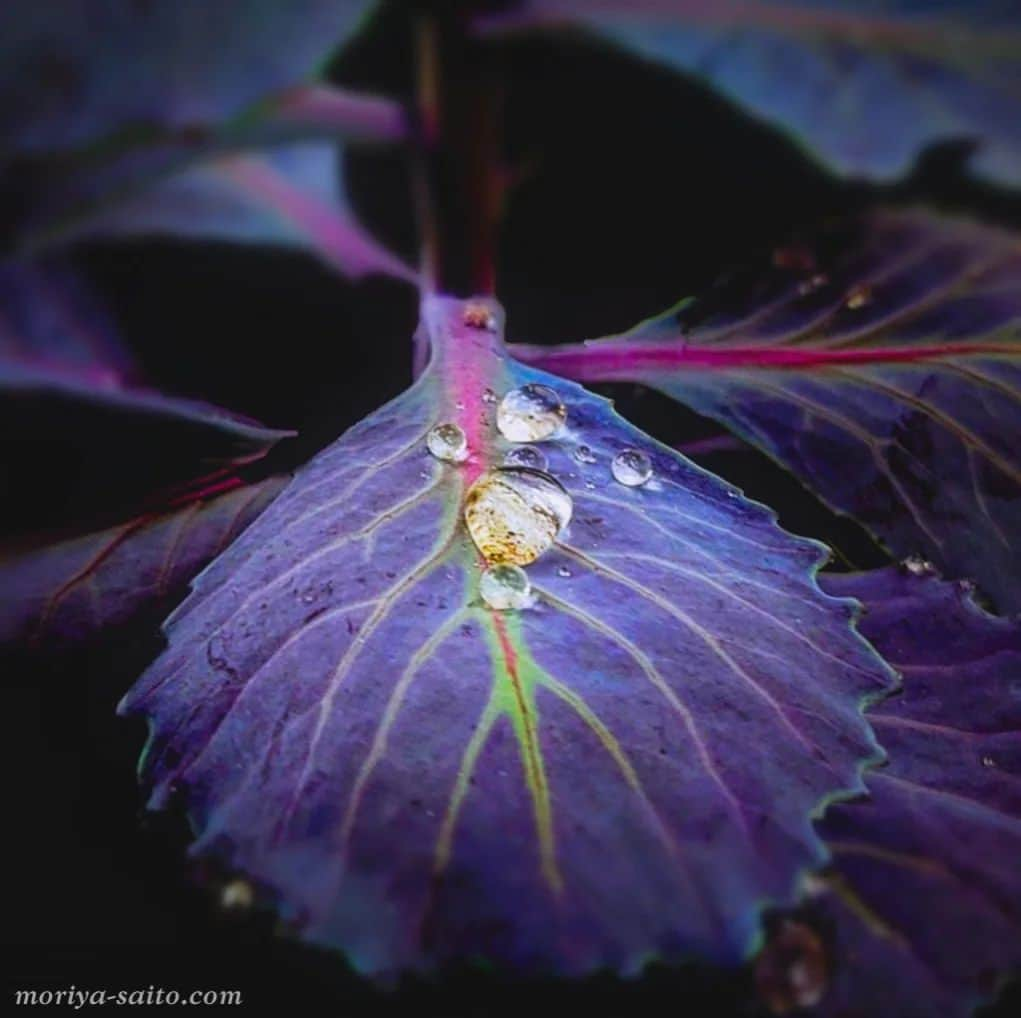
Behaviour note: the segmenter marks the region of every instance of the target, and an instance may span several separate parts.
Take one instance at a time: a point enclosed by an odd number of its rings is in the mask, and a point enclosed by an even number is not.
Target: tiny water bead
[[[577,462],[584,464],[592,464],[596,462],[596,457],[589,446],[585,445],[579,445],[574,451],[574,457]]]
[[[533,599],[530,582],[524,570],[519,566],[511,564],[499,564],[487,568],[482,574],[479,584],[479,594],[490,608],[501,611],[525,609],[533,604]]]
[[[529,384],[506,392],[497,409],[497,425],[503,437],[514,442],[532,442],[545,440],[553,436],[562,428],[567,416],[566,408],[557,392],[548,386],[537,384]]]
[[[468,458],[467,440],[463,430],[455,423],[441,423],[432,428],[429,432],[426,439],[427,448],[432,455],[441,460],[453,463],[462,463]]]
[[[223,886],[220,896],[220,904],[224,909],[241,911],[250,908],[254,903],[254,891],[250,883],[242,879],[234,879]]]
[[[558,576],[562,578],[570,578],[572,574],[570,569],[567,566],[561,565],[556,570]]]
[[[646,453],[636,449],[625,449],[618,453],[611,462],[611,471],[614,478],[618,483],[630,487],[635,487],[643,485],[651,478],[653,472],[651,460]]]
[[[526,444],[510,449],[504,458],[503,465],[509,467],[522,467],[545,472],[547,468],[547,461],[545,455],[537,448]]]
[[[466,495],[464,513],[466,526],[473,541],[488,563],[526,565],[534,561],[547,551],[570,520],[573,509],[571,497],[561,484],[549,474],[536,470],[514,467],[487,472],[477,479]]]

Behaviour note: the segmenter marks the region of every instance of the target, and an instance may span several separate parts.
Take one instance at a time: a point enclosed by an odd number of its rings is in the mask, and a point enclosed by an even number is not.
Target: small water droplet
[[[577,462],[585,464],[592,464],[596,462],[596,457],[588,445],[579,445],[574,451],[574,457]]]
[[[479,594],[489,607],[500,611],[525,609],[532,604],[531,585],[526,573],[520,566],[511,564],[499,564],[487,568],[482,574],[479,584]]]
[[[499,405],[497,413],[497,426],[504,437],[513,442],[534,442],[550,438],[563,426],[567,415],[566,408],[556,391],[546,385],[529,384],[512,390],[505,394]]]
[[[872,293],[871,288],[866,285],[862,285],[855,288],[848,293],[845,303],[848,310],[858,310],[870,303],[872,299]]]
[[[541,471],[516,467],[499,469],[482,475],[470,488],[465,499],[464,517],[470,536],[488,562],[527,565],[546,552],[571,518],[573,507],[570,495],[554,477]]]
[[[248,909],[254,904],[254,892],[250,883],[242,879],[233,879],[221,888],[220,900],[221,906],[225,909],[239,911]]]
[[[996,765],[995,761],[992,757],[988,756],[983,756],[981,760],[983,767],[990,768],[994,768]]]
[[[913,576],[921,576],[932,575],[936,573],[936,568],[931,562],[919,556],[912,556],[906,557],[901,564],[904,571]]]
[[[557,576],[564,578],[570,578],[572,574],[570,570],[567,566],[562,565],[557,568]]]
[[[504,458],[504,466],[513,467],[523,467],[543,471],[547,470],[547,461],[545,455],[538,449],[533,446],[523,445],[510,449]]]
[[[432,428],[426,437],[427,447],[432,455],[441,460],[453,463],[462,463],[468,458],[467,440],[463,430],[455,423],[441,423]]]
[[[482,395],[482,401],[487,404],[493,404],[497,402],[497,397],[494,391],[490,388],[486,388]]]
[[[650,458],[642,451],[635,449],[624,449],[614,457],[611,464],[611,471],[615,480],[619,483],[629,487],[636,487],[645,484],[652,476],[652,466]]]
[[[464,402],[459,400],[455,404],[455,408],[460,411],[464,410],[465,406]]]
[[[809,296],[828,284],[829,280],[827,275],[819,273],[799,283],[798,292],[800,296]]]
[[[586,489],[591,490],[595,490],[596,484],[590,481],[586,481],[584,485]]]
[[[301,600],[303,603],[310,604],[314,601],[316,596],[314,591],[305,591],[301,596]]]

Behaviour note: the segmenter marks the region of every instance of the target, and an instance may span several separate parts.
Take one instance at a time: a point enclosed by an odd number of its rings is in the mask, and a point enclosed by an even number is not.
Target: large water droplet
[[[521,445],[510,449],[504,458],[504,466],[511,467],[522,467],[535,470],[543,471],[547,470],[547,461],[545,455],[537,448],[527,445]]]
[[[530,582],[525,572],[520,566],[509,564],[499,564],[486,569],[482,574],[479,585],[479,592],[482,598],[489,607],[500,611],[525,609],[533,603]]]
[[[497,425],[502,435],[510,441],[519,442],[534,442],[550,438],[563,426],[567,415],[566,408],[556,391],[545,385],[529,384],[510,391],[504,395],[497,410]]]
[[[635,449],[624,449],[614,457],[611,464],[611,471],[615,480],[621,484],[630,487],[636,487],[645,484],[652,476],[652,464],[650,458],[642,451]]]
[[[468,456],[467,440],[463,430],[455,423],[441,423],[432,428],[428,433],[426,441],[429,452],[437,458],[447,462],[460,463],[466,460]]]
[[[465,502],[464,516],[469,533],[481,553],[489,562],[528,565],[547,551],[570,520],[573,508],[571,497],[556,479],[544,472],[521,468],[503,468],[483,474],[468,491]]]

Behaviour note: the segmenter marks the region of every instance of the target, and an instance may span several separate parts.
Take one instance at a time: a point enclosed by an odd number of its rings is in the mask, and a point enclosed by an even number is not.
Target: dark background
[[[602,1015],[669,1013],[687,1016],[753,1014],[745,976],[659,969],[631,984],[604,977],[577,984],[507,982],[480,972],[458,972],[382,994],[349,974],[340,958],[275,937],[270,916],[225,916],[184,858],[188,832],[179,817],[144,815],[133,768],[145,734],[140,723],[116,719],[113,706],[161,646],[157,623],[168,607],[71,655],[24,655],[2,662],[6,849],[3,968],[11,987],[240,988],[249,1007],[290,1007],[304,1014],[497,1015],[528,1008],[575,1009]],[[709,286],[726,269],[769,252],[797,227],[874,202],[927,203],[1021,225],[1021,200],[967,180],[965,145],[927,152],[908,181],[890,190],[834,179],[808,161],[793,145],[694,83],[577,37],[563,36],[487,47],[478,59],[504,86],[505,156],[516,178],[499,244],[497,294],[506,306],[510,339],[560,343],[614,332]],[[410,288],[390,281],[345,282],[304,256],[223,247],[134,243],[80,248],[75,261],[103,293],[148,380],[165,391],[207,399],[276,426],[300,429],[253,474],[293,467],[408,384],[416,304]],[[100,486],[80,465],[98,454],[87,432],[74,430],[49,462],[2,497],[19,502],[24,518],[83,525],[79,505],[119,513],[131,473],[170,454],[149,436],[145,447],[126,436]],[[765,458],[747,450],[713,455],[702,462],[777,509],[785,526],[836,545],[838,565],[873,566],[887,559],[856,524],[834,516]],[[416,252],[408,159],[397,152],[349,154],[346,172],[353,205],[376,235],[411,261]],[[390,5],[346,54],[338,81],[403,97],[411,95],[413,55],[408,18],[400,5]],[[678,443],[717,434],[717,429],[651,392],[615,387],[620,411],[664,441]],[[448,243],[457,245],[463,208],[439,209]],[[58,500],[43,481],[57,467],[66,489]],[[1021,994],[1015,991],[996,1013],[1021,1013]]]

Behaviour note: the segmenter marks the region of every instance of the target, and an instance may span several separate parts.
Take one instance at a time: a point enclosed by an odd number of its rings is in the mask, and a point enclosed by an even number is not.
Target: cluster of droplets
[[[501,436],[513,444],[500,467],[483,473],[470,487],[465,498],[464,517],[468,532],[487,564],[479,583],[479,595],[490,608],[500,611],[520,610],[531,606],[536,599],[524,568],[548,551],[569,522],[574,508],[570,494],[548,470],[548,460],[542,450],[531,444],[553,439],[561,433],[567,420],[567,408],[557,391],[547,385],[532,383],[509,390],[500,400],[490,388],[481,395],[484,403],[497,405],[496,424]],[[429,431],[426,442],[430,454],[443,461],[459,465],[467,460],[470,452],[464,431],[455,423],[439,423]],[[615,482],[631,488],[646,484],[654,472],[648,454],[630,447],[614,455],[609,467]],[[588,445],[576,445],[572,455],[582,465],[596,464],[598,458]],[[556,575],[566,578],[572,574],[566,566],[560,566]]]

